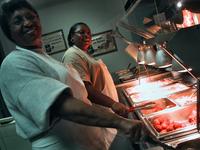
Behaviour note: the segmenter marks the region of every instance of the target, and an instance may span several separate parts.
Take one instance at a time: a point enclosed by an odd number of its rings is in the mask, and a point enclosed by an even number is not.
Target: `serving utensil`
[[[154,102],[147,102],[149,103],[139,104],[135,105],[130,107],[129,108],[128,112],[131,112],[144,109],[151,109],[155,107],[156,105],[156,103]]]

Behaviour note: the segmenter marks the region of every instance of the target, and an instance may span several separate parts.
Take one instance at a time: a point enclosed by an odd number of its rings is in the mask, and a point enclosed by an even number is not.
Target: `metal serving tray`
[[[196,103],[197,101],[197,89],[193,88],[190,88],[190,89],[179,92],[168,96],[168,100],[169,99],[173,101],[177,104],[181,106],[187,105],[189,104]]]
[[[149,90],[145,90],[140,93],[135,93],[131,95],[130,94],[130,98],[131,98],[133,102],[137,103],[150,100],[155,99],[159,99],[175,93],[178,92],[188,89],[189,89],[189,87],[181,83],[173,83],[175,84],[171,84],[166,86],[160,87],[162,86],[154,87],[149,88]]]
[[[152,88],[162,87],[173,83],[177,81],[172,80],[174,79],[168,78],[167,78],[160,80],[156,81],[148,82],[144,84],[142,82],[140,85],[134,86],[129,87],[124,90],[128,93],[126,94],[130,95],[140,93],[142,91],[147,91]]]
[[[139,110],[139,113],[144,116],[154,115],[155,114],[159,112],[165,111],[165,110],[173,108],[177,106],[175,103],[170,100],[166,98],[159,98],[161,99],[152,100],[147,102],[153,102],[157,105],[153,108],[149,109],[147,109]],[[146,104],[147,101],[145,101]]]
[[[165,112],[160,113],[150,116],[143,118],[149,129],[158,139],[161,138],[168,136],[170,136],[170,138],[173,138],[173,134],[174,135],[196,129],[196,113],[195,115],[196,108],[196,104],[192,104],[184,107],[176,107],[176,109],[171,109],[163,111]]]

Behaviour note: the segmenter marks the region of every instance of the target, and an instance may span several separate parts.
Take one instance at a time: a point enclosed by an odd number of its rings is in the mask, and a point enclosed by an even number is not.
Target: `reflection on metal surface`
[[[150,90],[151,89],[157,89],[161,88],[161,87],[169,84],[173,82],[173,80],[169,78],[164,78],[166,79],[160,79],[162,80],[152,82],[144,80],[142,80],[140,85],[136,85],[132,87],[126,88],[125,91],[130,95],[135,94],[133,93],[138,93]]]
[[[156,51],[152,48],[149,46],[148,46],[146,50],[145,56],[146,64],[149,65],[155,66],[156,64],[156,57],[155,59],[156,55]]]
[[[169,99],[172,100],[181,106],[187,105],[193,103],[195,103],[197,100],[197,89],[193,88],[177,93],[173,94],[168,96]]]
[[[159,68],[166,68],[171,66],[172,64],[172,58],[162,49],[160,45],[157,45],[156,61],[156,66]]]
[[[145,64],[145,53],[144,49],[139,49],[138,53],[137,54],[137,63],[140,64]]]
[[[188,89],[190,87],[188,87],[184,85],[179,83],[175,83],[175,84],[170,85],[162,87],[163,86],[155,85],[154,83],[154,87],[152,87],[145,91],[146,90],[141,90],[140,93],[132,93],[131,98],[134,102],[141,102],[146,100],[157,99],[166,97],[171,94],[181,91]]]
[[[135,61],[137,61],[137,54],[139,50],[138,46],[136,44],[132,43],[131,43],[126,47],[125,51],[133,58],[134,58]]]

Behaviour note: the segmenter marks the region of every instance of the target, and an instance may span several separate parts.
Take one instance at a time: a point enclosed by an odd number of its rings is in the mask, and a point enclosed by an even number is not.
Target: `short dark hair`
[[[34,12],[37,16],[39,19],[39,16],[36,10],[32,7],[30,3],[25,0],[5,0],[1,3],[1,7],[0,22],[2,30],[9,40],[13,41],[11,37],[9,23],[10,18],[16,10],[20,10],[21,9],[26,8]]]
[[[73,46],[74,44],[72,40],[71,41],[73,34],[74,36],[75,30],[76,30],[78,26],[83,25],[87,26],[89,29],[89,27],[86,23],[82,22],[79,22],[77,23],[72,26],[71,27],[69,31],[69,32],[67,40],[68,40],[68,44],[69,46]]]

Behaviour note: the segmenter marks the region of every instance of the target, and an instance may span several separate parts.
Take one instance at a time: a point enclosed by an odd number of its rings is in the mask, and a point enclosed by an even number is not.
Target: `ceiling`
[[[51,3],[56,1],[54,0],[27,0],[36,7],[39,7],[44,6],[49,4],[47,3]]]
[[[70,1],[68,0],[26,0],[28,1],[36,8],[42,8],[50,6],[55,5],[62,2],[66,1]],[[0,4],[2,1],[4,0],[0,0]]]
[[[34,7],[38,8],[42,8],[50,6],[55,5],[62,2],[67,1],[65,0],[28,0]]]

